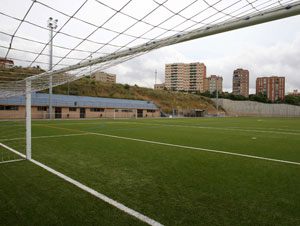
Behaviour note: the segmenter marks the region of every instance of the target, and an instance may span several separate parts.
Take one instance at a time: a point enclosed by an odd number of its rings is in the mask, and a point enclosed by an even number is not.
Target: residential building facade
[[[182,63],[166,64],[165,67],[165,85],[167,89],[176,90],[181,90],[193,92],[203,92],[204,88],[204,78],[206,78],[206,67],[204,63],[201,63],[197,62],[195,63],[186,64]]]
[[[204,92],[209,91],[211,93],[212,93],[217,90],[218,90],[219,93],[222,93],[222,90],[223,78],[219,76],[213,75],[211,75],[211,76],[204,79]]]
[[[112,74],[104,72],[97,72],[93,73],[91,77],[97,81],[108,83],[116,83],[116,75],[114,74]]]
[[[285,95],[285,77],[271,76],[273,77],[260,77],[256,79],[256,95],[259,95],[259,93],[266,95],[268,99],[274,102],[275,101],[279,99],[283,99]]]
[[[236,95],[241,95],[245,97],[249,97],[249,72],[248,70],[240,69],[235,69],[233,73],[233,89],[232,93]]]

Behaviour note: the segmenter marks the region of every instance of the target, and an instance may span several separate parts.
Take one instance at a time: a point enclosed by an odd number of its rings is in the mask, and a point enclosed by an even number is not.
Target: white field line
[[[73,134],[57,135],[41,136],[32,137],[32,139],[35,139],[50,138],[64,137],[75,136],[90,135],[87,133],[81,133],[79,134]],[[20,138],[14,138],[4,139],[0,139],[0,143],[2,141],[7,141],[22,140],[26,140],[26,138],[24,137]]]
[[[188,149],[204,151],[208,152],[224,154],[237,156],[249,158],[264,160],[275,162],[283,163],[287,164],[298,165],[300,166],[300,162],[295,162],[283,160],[276,159],[263,157],[250,155],[237,153],[222,151],[210,149],[195,147],[180,145],[166,143],[153,141],[146,140],[133,138],[124,137],[111,135],[98,133],[90,133],[90,134],[108,137],[120,139],[127,140],[142,142],[147,143],[160,145],[174,147]]]
[[[208,129],[224,130],[235,131],[248,132],[252,132],[269,133],[276,134],[293,135],[299,135],[300,137],[300,133],[284,132],[277,131],[265,130],[259,130],[255,129],[257,130],[247,129],[238,129],[227,127],[228,128],[214,127],[205,127],[189,126],[180,126],[183,127],[195,128]]]
[[[248,132],[253,132],[270,133],[276,134],[293,135],[299,135],[300,137],[300,133],[284,132],[267,130],[263,130],[241,129],[237,129],[234,127],[229,127],[225,128],[221,127],[216,127],[200,126],[196,126],[180,125],[166,124],[150,123],[132,122],[131,123],[137,124],[154,125],[158,125],[162,126],[163,125],[171,127],[177,127],[190,128],[207,129],[225,130],[235,131]],[[264,129],[263,127],[262,129]]]
[[[1,146],[6,149],[22,157],[22,158],[26,158],[27,157],[23,154],[13,149],[2,143],[0,143],[0,147]]]
[[[300,134],[300,130],[295,130],[271,128],[256,128],[244,129],[248,127],[226,127],[228,128],[220,127],[200,126],[177,125],[172,124],[168,124],[162,123],[164,124],[154,123],[132,122],[112,121],[107,121],[109,122],[101,122],[101,124],[137,124],[152,125],[156,125],[170,127],[184,127],[189,128],[208,129],[227,130],[239,131],[246,132],[252,132],[271,133],[277,134],[294,135],[300,135]],[[58,124],[61,125],[80,125],[93,124],[98,125],[99,123],[100,122],[96,122],[94,123],[70,123]],[[55,126],[55,124],[43,124],[46,125],[50,125]],[[299,132],[299,133],[292,133],[294,132]],[[274,131],[274,130],[276,130],[278,131]]]
[[[268,128],[252,127],[229,127],[227,128],[240,129],[254,129],[261,130],[265,130],[269,131],[268,130],[272,131],[272,130],[276,131],[291,132],[299,132],[300,134],[300,130],[289,129],[277,128]]]
[[[8,160],[1,162],[0,163],[1,164],[9,163],[13,162],[22,161],[26,159],[15,159],[13,160]]]
[[[269,131],[257,130],[258,129],[266,129],[264,128],[256,128],[256,130],[248,129],[238,129],[238,127],[229,127],[225,128],[217,127],[210,127],[196,126],[176,125],[161,124],[151,123],[131,122],[106,122],[106,124],[134,124],[153,125],[157,125],[165,127],[178,127],[189,128],[208,129],[227,130],[242,131],[249,132],[253,132],[272,133],[278,134],[293,135],[300,135],[300,133],[294,133],[273,131]],[[58,135],[40,136],[32,137],[32,139],[54,138],[61,137],[77,136],[93,134],[94,133],[81,133],[79,134],[72,134]],[[16,138],[0,139],[0,142],[5,141],[23,140],[27,139],[23,137],[20,138]],[[71,125],[80,124],[82,123],[71,123],[67,125]],[[99,124],[97,123],[87,123],[90,124]],[[54,125],[52,124],[44,124],[47,125]],[[289,130],[292,131],[298,131],[296,130]],[[109,131],[107,132],[111,132],[113,131]],[[63,124],[66,125],[68,124]],[[280,130],[282,129],[277,129]]]
[[[156,123],[152,123],[134,122],[118,122],[112,121],[114,122],[106,122],[103,124],[136,124],[155,125],[161,125],[173,127],[183,127],[200,128],[214,129],[227,130],[225,129],[234,130],[248,131],[261,132],[270,132],[288,134],[296,135],[300,135],[300,134],[300,130],[283,129],[279,128],[270,128],[246,127],[229,127],[225,128],[223,127],[195,126],[181,125],[167,124],[163,123],[163,124]],[[291,132],[299,132],[299,133],[289,133]]]
[[[111,205],[128,214],[135,217],[140,220],[150,225],[155,226],[162,226],[162,224],[134,210],[129,208],[122,204],[106,196],[87,186],[63,174],[39,162],[33,159],[30,159],[29,161],[40,167],[57,176],[68,182],[85,191],[98,198]],[[24,155],[13,149],[1,143],[0,144],[1,146],[25,158],[25,155]]]

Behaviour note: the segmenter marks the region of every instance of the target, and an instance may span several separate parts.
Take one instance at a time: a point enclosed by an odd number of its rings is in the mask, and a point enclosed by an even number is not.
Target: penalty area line
[[[135,217],[141,221],[153,226],[163,226],[162,224],[126,206],[106,196],[87,186],[63,174],[39,162],[33,159],[27,159],[27,160],[40,167],[53,174],[70,183],[81,189],[100,199],[105,202],[134,217]],[[0,142],[0,146],[1,146],[24,158],[26,158],[26,156],[11,148],[1,143]]]
[[[160,142],[145,140],[141,139],[124,137],[111,135],[98,133],[90,133],[90,134],[108,137],[120,139],[127,140],[142,142],[147,143],[174,147],[187,149],[203,151],[208,152],[223,154],[237,156],[249,158],[257,159],[275,162],[283,163],[287,164],[298,165],[300,166],[300,162],[295,162],[284,160],[270,158],[257,156],[245,154],[236,153],[232,152],[221,151],[217,150],[203,148],[193,147],[189,146],[172,144]]]
[[[253,155],[243,154],[223,151],[210,149],[195,147],[188,146],[182,145],[171,144],[162,142],[152,141],[134,138],[124,137],[106,134],[100,133],[91,132],[87,132],[79,130],[69,129],[57,127],[51,127],[62,130],[66,130],[76,132],[81,132],[86,134],[102,136],[120,139],[127,140],[129,140],[141,142],[155,144],[159,145],[175,147],[187,149],[203,151],[215,153],[224,154],[230,155],[243,157],[257,159],[275,162],[287,164],[298,165],[300,166],[300,162],[295,162],[284,160],[270,158],[257,156]]]

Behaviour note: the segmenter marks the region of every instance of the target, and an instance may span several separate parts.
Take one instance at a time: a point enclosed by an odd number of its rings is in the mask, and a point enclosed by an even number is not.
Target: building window
[[[150,113],[154,113],[156,111],[154,110],[149,110],[148,108],[147,112]]]
[[[37,109],[37,111],[47,111],[47,107],[43,106],[38,106]]]
[[[15,111],[19,110],[19,107],[17,106],[10,106],[0,105],[0,110],[17,110]]]
[[[102,108],[91,108],[90,111],[93,112],[104,112],[104,109]]]
[[[77,108],[73,107],[70,107],[69,110],[71,112],[76,112]]]
[[[132,112],[132,110],[127,109],[123,109],[120,111],[125,112]]]

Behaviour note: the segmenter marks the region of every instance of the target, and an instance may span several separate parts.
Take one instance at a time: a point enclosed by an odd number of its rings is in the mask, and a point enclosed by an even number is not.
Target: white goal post
[[[51,78],[53,87],[77,80],[83,77],[91,75],[94,72],[103,70],[111,67],[156,49],[208,36],[237,29],[255,25],[280,19],[293,16],[300,14],[300,1],[294,1],[289,4],[282,4],[279,0],[276,7],[272,7],[238,17],[232,17],[227,20],[209,25],[200,27],[195,29],[177,33],[167,37],[154,39],[138,45],[130,46],[124,46],[124,48],[114,52],[110,52],[100,57],[89,60],[83,60],[76,64],[69,66],[65,66],[57,70],[52,70],[17,81],[0,81],[0,98],[16,96],[26,94],[26,135],[23,135],[23,138],[26,142],[26,153],[23,157],[30,160],[32,157],[31,148],[32,150],[31,139],[31,93],[47,89],[49,88],[49,82]],[[127,115],[133,118],[134,113],[135,113],[135,117],[138,117],[138,112],[126,112],[122,115]],[[0,141],[0,147],[8,150],[15,150],[12,148],[8,149],[9,145],[4,144]],[[114,109],[114,118],[117,119],[116,109]],[[13,140],[13,138],[8,138],[8,139]]]
[[[26,83],[26,158],[30,160],[31,158],[31,80],[27,80]]]

